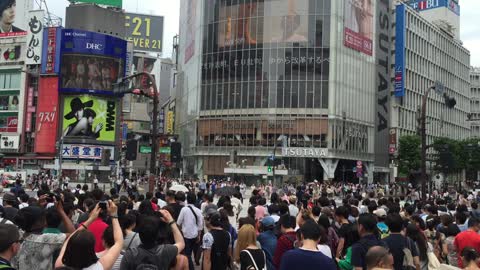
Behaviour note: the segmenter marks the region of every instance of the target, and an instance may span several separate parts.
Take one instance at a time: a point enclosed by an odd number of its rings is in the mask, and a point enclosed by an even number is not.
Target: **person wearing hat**
[[[93,100],[82,102],[80,98],[76,97],[70,101],[70,112],[63,117],[67,120],[70,120],[74,118],[77,120],[69,125],[64,132],[64,136],[81,136],[82,134],[86,134],[86,130],[88,126],[88,121],[84,114],[85,108],[89,108],[93,106]]]
[[[12,193],[9,192],[4,194],[3,199],[3,206],[4,208],[3,213],[3,217],[13,222],[16,215],[17,215],[18,211],[19,210],[15,207],[19,204],[18,203],[16,196]]]
[[[203,270],[221,270],[226,269],[230,264],[230,260],[232,252],[231,247],[231,236],[227,231],[223,230],[222,225],[221,216],[219,212],[215,210],[211,209],[207,212],[206,223],[207,227],[209,231],[205,233],[202,240],[203,256]]]
[[[5,270],[15,270],[10,263],[12,259],[18,252],[20,248],[20,236],[19,231],[17,227],[11,224],[0,224],[0,269]]]
[[[377,221],[377,227],[381,235],[381,239],[388,237],[390,232],[388,227],[385,223],[386,218],[387,216],[387,212],[382,208],[380,208],[372,212],[377,216],[378,223]]]
[[[0,32],[6,34],[20,32],[25,32],[25,31],[19,28],[14,26],[13,24],[15,20],[16,12],[16,0],[4,0],[0,1],[0,12],[1,16],[0,23]]]
[[[273,269],[273,258],[275,250],[277,243],[277,238],[274,231],[275,225],[275,221],[271,216],[267,216],[260,222],[261,226],[261,232],[257,239],[260,244],[262,249],[265,253],[266,257],[267,269]]]

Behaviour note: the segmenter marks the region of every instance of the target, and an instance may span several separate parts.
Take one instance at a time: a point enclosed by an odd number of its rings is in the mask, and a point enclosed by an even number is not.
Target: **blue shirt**
[[[270,265],[270,267],[273,267],[273,258],[275,250],[277,243],[277,239],[273,231],[272,230],[268,230],[268,231],[261,233],[257,238],[258,242],[261,244],[262,250],[264,250],[266,257],[267,261],[267,265]],[[273,269],[268,267],[267,267],[269,269]]]
[[[312,251],[300,249],[293,249],[285,252],[282,258],[280,266],[280,270],[303,269],[313,269],[332,270],[336,270],[337,268],[333,260],[325,255],[319,251]]]

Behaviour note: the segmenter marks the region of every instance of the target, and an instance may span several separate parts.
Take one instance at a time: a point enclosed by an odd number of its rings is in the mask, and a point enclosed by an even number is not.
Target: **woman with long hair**
[[[461,256],[463,261],[464,269],[467,270],[476,270],[480,269],[478,266],[479,255],[477,251],[473,248],[471,247],[468,247],[464,248],[461,254]]]
[[[420,262],[420,266],[421,270],[428,270],[428,262],[429,264],[428,256],[427,252],[433,252],[433,249],[427,241],[425,236],[416,225],[412,224],[409,224],[406,229],[406,236],[413,240],[416,244],[418,251]]]
[[[101,258],[98,258],[94,248],[95,246],[95,238],[90,231],[84,229],[88,227],[84,224],[77,229],[65,242],[55,264],[55,267],[69,266],[76,269],[91,270],[111,270],[119,256],[123,246],[123,236],[121,228],[118,221],[117,210],[117,206],[109,199],[107,211],[112,220],[114,244],[103,254]],[[90,216],[89,220],[95,220],[100,212],[100,208],[98,203]]]
[[[450,224],[444,231],[446,236],[445,243],[447,247],[447,252],[446,256],[448,264],[455,267],[458,267],[458,256],[456,247],[454,243],[455,239],[455,237],[461,232],[456,224]]]
[[[137,216],[133,213],[129,213],[127,214],[121,218],[121,225],[124,238],[123,250],[129,250],[127,249],[138,247],[141,243],[138,233],[134,231],[137,221]]]
[[[240,265],[240,270],[248,270],[252,269],[259,270],[265,268],[266,260],[265,254],[262,249],[258,248],[256,244],[256,232],[255,228],[251,225],[248,224],[241,227],[238,233],[238,237],[235,248],[234,255],[234,261]]]

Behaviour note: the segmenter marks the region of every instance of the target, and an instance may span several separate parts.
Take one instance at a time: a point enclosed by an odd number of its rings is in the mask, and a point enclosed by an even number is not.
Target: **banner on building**
[[[87,3],[91,3],[95,4],[111,6],[115,7],[122,8],[122,0],[75,0],[75,2]]]
[[[82,159],[97,160],[101,160],[103,156],[106,152],[110,153],[109,161],[114,161],[114,155],[115,147],[111,146],[94,145],[72,144],[63,144],[62,149],[62,159]]]
[[[373,5],[373,1],[345,0],[345,6],[344,21],[345,25],[344,30],[344,44],[345,46],[371,56],[373,52],[373,12],[374,14]]]
[[[44,30],[43,34],[43,38],[42,53],[43,57],[41,62],[42,74],[59,74],[60,54],[61,35],[62,27],[49,27]]]
[[[415,9],[419,11],[424,11],[443,7],[447,8],[453,12],[457,15],[460,15],[460,7],[458,1],[454,0],[411,0],[409,3],[410,6]]]
[[[18,150],[19,148],[20,135],[1,135],[0,140],[0,150]]]
[[[25,43],[20,43],[16,42],[18,43],[12,43],[0,44],[0,65],[17,65],[25,61]]]
[[[187,44],[185,50],[185,58],[184,62],[185,64],[192,58],[195,53],[195,40],[196,34],[195,30],[197,17],[196,15],[197,9],[197,0],[189,0],[191,1],[186,1],[187,3],[187,16],[186,21],[187,19],[185,35],[186,43]]]
[[[36,65],[41,64],[42,49],[43,41],[43,28],[44,10],[34,10],[28,12],[28,29],[27,38],[26,65]]]
[[[0,14],[1,20],[9,23],[5,24],[8,29],[1,29],[0,34],[0,38],[5,37],[11,37],[26,36],[28,28],[29,11],[33,8],[33,1],[29,0],[0,0]]]
[[[18,124],[18,116],[8,116],[0,115],[0,132],[6,132],[13,133],[17,132]]]
[[[126,13],[126,39],[132,42],[134,46],[134,51],[141,51],[150,52],[161,53],[163,49],[163,39],[164,21],[164,17],[160,16],[146,15],[134,13]]]
[[[406,13],[406,6],[403,4],[399,4],[401,5],[396,6],[396,21],[395,25],[396,29],[395,31],[396,35],[395,50],[395,76],[394,93],[396,97],[403,97],[405,94],[405,61],[405,56],[406,24],[406,19],[405,21]]]
[[[58,77],[50,76],[45,77],[40,77],[39,82],[38,93],[37,110],[36,112],[35,152],[44,154],[48,153],[52,154],[57,152],[55,146],[57,140],[58,118],[59,109],[58,86]]]
[[[60,92],[109,94],[113,96],[113,83],[117,82],[119,78],[123,78],[125,74],[127,45],[126,41],[112,36],[92,32],[69,29],[62,30],[61,55]]]
[[[94,141],[114,143],[115,142],[117,126],[117,104],[115,99],[113,98],[85,95],[80,95],[78,96],[65,96],[63,103],[63,112],[62,116],[63,120],[62,133],[65,138],[74,138],[85,139],[90,141]]]

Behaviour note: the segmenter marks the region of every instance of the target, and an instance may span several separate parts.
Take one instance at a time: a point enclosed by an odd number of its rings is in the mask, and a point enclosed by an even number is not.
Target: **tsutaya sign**
[[[282,148],[282,156],[285,157],[303,157],[316,158],[320,158],[327,157],[328,155],[328,149],[324,148]]]

